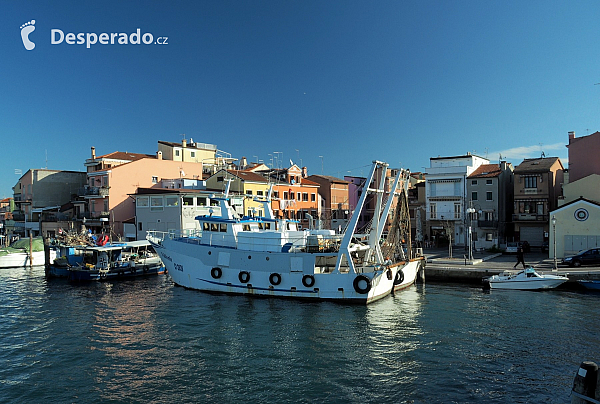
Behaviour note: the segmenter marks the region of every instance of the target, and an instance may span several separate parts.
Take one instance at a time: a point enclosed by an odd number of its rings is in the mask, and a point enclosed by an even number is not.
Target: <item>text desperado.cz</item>
[[[158,37],[155,42],[154,37],[151,33],[141,34],[141,31],[138,27],[137,31],[130,34],[122,33],[102,33],[98,34],[94,33],[69,33],[65,34],[61,29],[51,29],[51,45],[61,44],[64,41],[68,45],[85,44],[88,49],[94,44],[111,45],[144,44],[148,45],[150,44],[167,45],[168,37]]]

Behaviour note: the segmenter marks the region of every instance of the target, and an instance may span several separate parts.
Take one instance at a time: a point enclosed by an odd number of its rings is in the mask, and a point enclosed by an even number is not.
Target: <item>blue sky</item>
[[[373,158],[420,172],[429,166],[429,157],[460,155],[471,152],[497,162],[500,154],[516,166],[526,157],[557,156],[567,162],[567,131],[583,137],[600,129],[600,67],[600,37],[596,28],[600,5],[597,1],[558,2],[540,1],[239,1],[7,1],[0,3],[0,134],[0,197],[10,196],[19,177],[14,171],[34,168],[85,171],[83,164],[94,145],[98,155],[121,151],[155,154],[158,140],[181,142],[184,133],[189,140],[214,144],[234,157],[270,162],[273,156],[286,163],[291,159],[308,167],[310,174],[365,175]],[[137,29],[154,37],[168,37],[166,45],[87,45],[51,44],[51,29],[59,29],[65,34],[135,33]],[[35,28],[28,36],[36,48],[26,51],[19,27],[33,19]]]

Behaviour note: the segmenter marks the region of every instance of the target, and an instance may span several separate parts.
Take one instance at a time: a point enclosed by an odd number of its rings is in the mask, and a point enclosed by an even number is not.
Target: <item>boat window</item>
[[[197,201],[198,206],[206,206],[207,204],[207,198],[205,197],[199,197],[198,196]]]
[[[265,223],[264,226],[266,230],[269,230],[271,228],[271,224],[269,223]]]
[[[221,223],[220,226],[220,232],[227,232],[227,224],[225,223]]]
[[[204,222],[203,225],[203,230],[206,231],[210,231],[210,228],[209,223]]]
[[[258,227],[261,231],[263,228],[263,224],[259,222],[258,225]]]
[[[219,231],[218,224],[216,223],[211,223],[211,231],[217,232]]]
[[[244,224],[243,227],[243,231],[250,231],[250,225],[248,224]]]
[[[183,200],[183,205],[188,206],[193,206],[194,204],[194,197],[184,197]]]

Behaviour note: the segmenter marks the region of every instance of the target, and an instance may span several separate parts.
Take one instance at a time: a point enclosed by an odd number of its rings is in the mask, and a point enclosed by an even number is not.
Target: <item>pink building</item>
[[[128,239],[135,238],[135,230],[132,235],[125,231],[124,222],[131,222],[135,215],[135,200],[128,195],[136,193],[138,188],[160,188],[161,179],[185,178],[192,179],[202,179],[202,163],[164,160],[160,151],[155,156],[151,155],[122,152],[116,152],[97,157],[92,146],[92,154],[90,159],[86,160],[88,184],[84,196],[88,202],[88,213],[85,224],[93,229],[108,231],[109,226],[114,235],[122,236]]]
[[[569,182],[571,183],[592,174],[600,174],[600,159],[597,158],[600,151],[600,132],[596,132],[590,135],[578,138],[575,137],[575,132],[569,132],[568,156],[569,162],[568,168],[569,176]]]

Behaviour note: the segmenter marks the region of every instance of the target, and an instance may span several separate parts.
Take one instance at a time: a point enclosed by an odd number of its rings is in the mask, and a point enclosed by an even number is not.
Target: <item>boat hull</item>
[[[161,261],[157,258],[150,261],[144,262],[134,265],[130,265],[116,266],[108,270],[108,272],[103,272],[95,268],[89,269],[82,267],[75,267],[67,269],[67,278],[72,281],[95,281],[118,280],[139,277],[157,275],[165,273],[165,268]]]
[[[585,281],[579,280],[578,283],[583,286],[587,289],[594,290],[600,290],[600,281]]]
[[[31,261],[29,254],[25,252],[11,253],[0,257],[0,268],[22,267],[29,266],[40,266],[45,265],[46,260],[44,251],[37,251],[32,253]]]
[[[313,300],[331,300],[365,304],[378,300],[390,294],[394,286],[394,279],[398,269],[403,267],[383,267],[379,270],[361,273],[339,272],[321,272],[315,268],[316,254],[301,252],[274,252],[252,251],[198,244],[166,238],[160,244],[153,243],[154,248],[164,263],[173,282],[180,286],[207,292],[272,297],[280,297]],[[335,261],[337,254],[320,254],[320,258]]]
[[[562,277],[550,278],[517,280],[513,279],[508,280],[500,279],[491,279],[489,282],[491,288],[494,289],[517,290],[529,290],[552,289],[557,287],[567,281],[568,279]]]
[[[412,260],[400,266],[397,272],[394,284],[394,292],[398,292],[414,284],[415,283],[419,272],[422,268],[423,263],[423,259],[415,259],[417,260]]]

